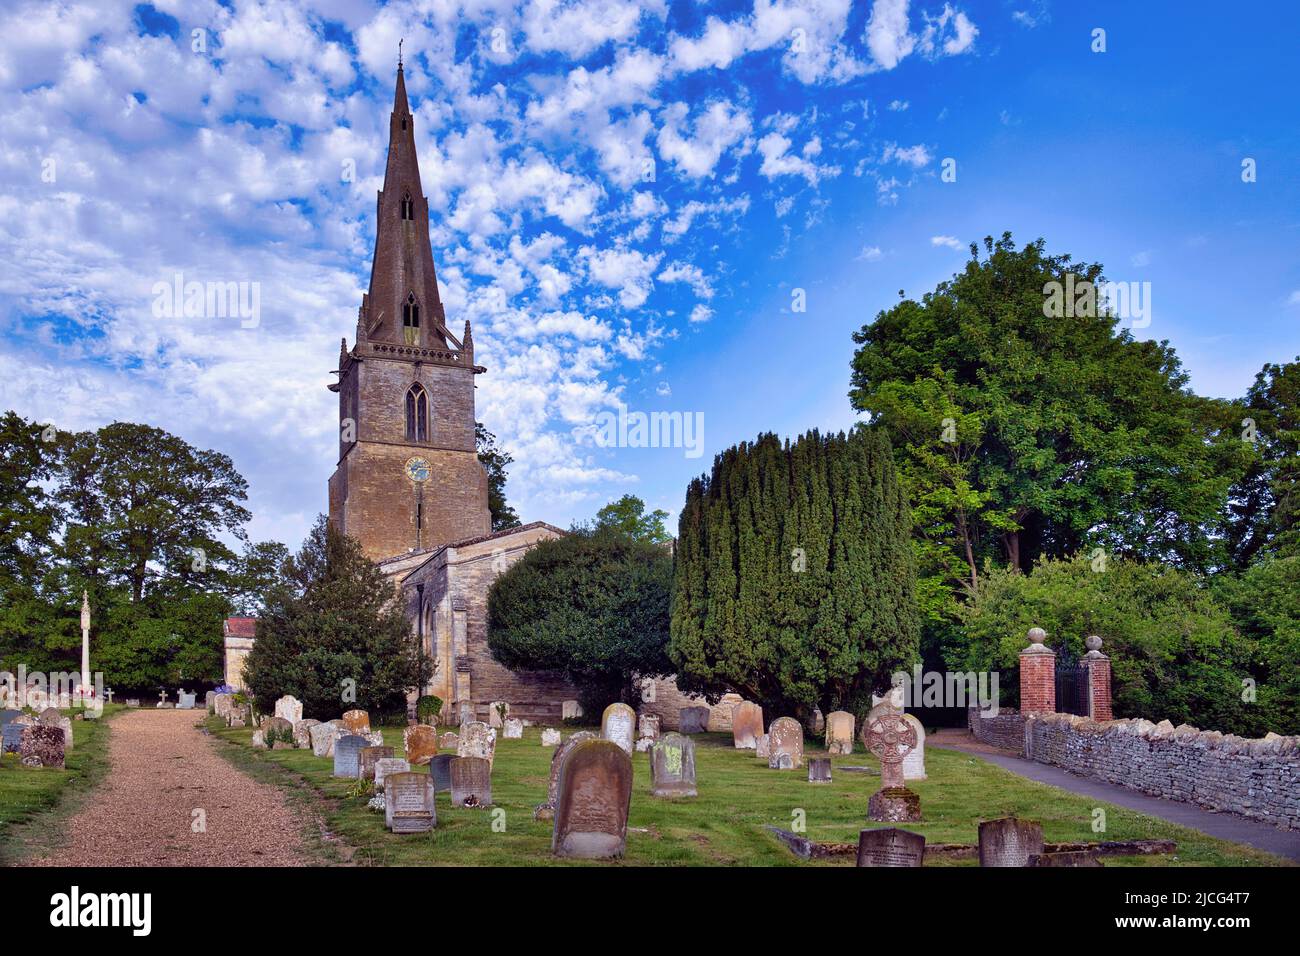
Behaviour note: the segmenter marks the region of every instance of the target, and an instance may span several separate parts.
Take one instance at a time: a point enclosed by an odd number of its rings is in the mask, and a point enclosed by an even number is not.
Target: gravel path
[[[216,742],[195,728],[205,712],[145,709],[122,714],[113,720],[109,746],[110,768],[99,789],[87,796],[80,810],[63,826],[68,842],[52,856],[30,863],[37,866],[85,865],[116,866],[302,866],[309,862],[300,838],[300,823],[280,790],[242,774],[216,752]]]

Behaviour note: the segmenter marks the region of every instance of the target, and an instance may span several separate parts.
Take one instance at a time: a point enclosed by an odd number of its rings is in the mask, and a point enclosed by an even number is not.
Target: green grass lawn
[[[74,748],[66,752],[65,770],[25,767],[20,764],[17,754],[7,754],[0,758],[0,864],[12,863],[21,856],[48,848],[57,837],[57,825],[79,805],[79,801],[103,776],[108,768],[107,745],[110,718],[126,708],[121,704],[106,704],[101,718],[90,720],[72,720]],[[64,714],[73,717],[77,711],[67,710]]]
[[[763,828],[766,823],[789,829],[798,815],[807,821],[805,836],[818,841],[855,842],[865,820],[868,795],[879,786],[879,777],[840,770],[843,766],[877,766],[873,757],[860,753],[833,757],[833,784],[808,784],[805,771],[771,771],[748,751],[734,750],[729,733],[695,736],[699,798],[669,801],[650,796],[648,756],[634,754],[634,785],[624,865],[853,865],[852,857],[800,861]],[[309,750],[240,752],[239,758],[280,765],[282,785],[308,787],[316,792],[329,829],[357,850],[353,862],[365,865],[617,865],[606,862],[560,861],[550,855],[551,823],[533,821],[533,808],[545,800],[552,749],[540,747],[540,728],[526,728],[523,740],[498,740],[492,782],[494,805],[504,810],[504,832],[494,832],[492,810],[451,809],[448,793],[437,794],[437,829],[427,834],[396,836],[384,830],[383,815],[365,810],[365,798],[347,796],[352,782],[332,777],[332,759],[315,758]],[[924,822],[908,825],[934,843],[976,843],[978,821],[1010,815],[1041,821],[1046,841],[1173,839],[1179,844],[1176,856],[1105,857],[1106,866],[1235,866],[1286,865],[1286,860],[1106,803],[1106,833],[1091,831],[1095,801],[1025,779],[965,754],[931,748],[926,753],[928,779],[908,784],[921,796]],[[208,724],[220,738],[250,747],[252,729],[226,729],[214,718]],[[384,727],[385,742],[402,755],[402,729]],[[978,865],[972,860],[956,860],[943,865]],[[825,754],[821,746],[811,746],[808,754]]]

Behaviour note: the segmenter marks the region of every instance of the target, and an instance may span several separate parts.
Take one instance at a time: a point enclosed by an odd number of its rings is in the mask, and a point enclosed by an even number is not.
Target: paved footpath
[[[1283,830],[1230,813],[1215,813],[1192,804],[1163,799],[1111,784],[1072,774],[1058,767],[1029,760],[983,746],[963,735],[941,732],[926,741],[928,746],[957,750],[990,762],[1023,777],[1102,801],[1120,806],[1200,831],[1212,837],[1243,844],[1300,862],[1300,831]]]
[[[205,711],[142,709],[121,714],[112,720],[109,742],[110,770],[97,789],[84,797],[81,809],[62,826],[68,842],[49,857],[29,862],[38,866],[288,866],[309,864],[300,839],[300,821],[277,787],[257,782],[235,768],[217,753],[216,742],[196,728]]]

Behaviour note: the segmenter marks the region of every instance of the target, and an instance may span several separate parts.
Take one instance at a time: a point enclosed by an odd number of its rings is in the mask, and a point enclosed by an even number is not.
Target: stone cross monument
[[[868,816],[871,820],[889,822],[913,822],[921,820],[919,796],[905,787],[902,762],[917,745],[916,731],[901,713],[885,712],[865,721],[862,731],[862,741],[867,749],[880,760],[882,787],[869,799]]]
[[[91,693],[91,687],[89,657],[90,610],[87,593],[83,588],[83,601],[80,620],[82,635],[81,664],[81,695],[85,696]]]

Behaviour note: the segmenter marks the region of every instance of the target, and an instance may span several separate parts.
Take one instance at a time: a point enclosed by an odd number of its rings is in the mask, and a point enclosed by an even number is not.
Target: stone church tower
[[[376,240],[369,290],[361,299],[354,348],[341,345],[337,382],[328,386],[339,395],[339,462],[329,482],[329,520],[361,543],[367,556],[376,561],[490,533],[487,474],[476,456],[474,376],[486,370],[474,364],[470,322],[459,340],[449,331],[437,283],[430,244],[428,202],[422,191],[415,146],[414,124],[399,63],[383,190],[378,194]]]

